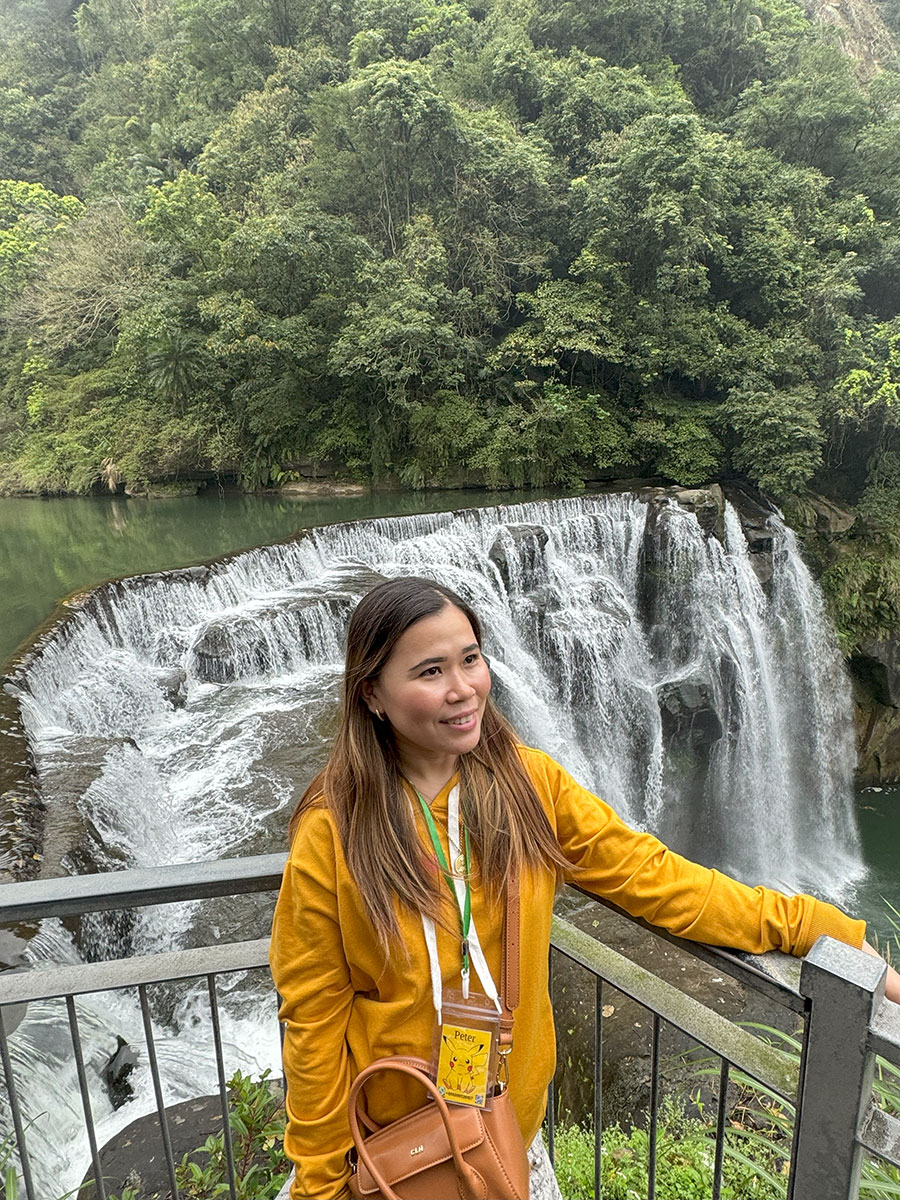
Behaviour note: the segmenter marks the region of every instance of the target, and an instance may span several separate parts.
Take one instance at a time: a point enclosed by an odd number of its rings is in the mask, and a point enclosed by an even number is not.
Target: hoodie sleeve
[[[330,821],[324,810],[311,810],[301,821],[285,870],[274,916],[270,954],[271,972],[282,1002],[278,1013],[285,1030],[283,1050],[284,1069],[287,1082],[285,1152],[296,1167],[290,1193],[291,1200],[346,1200],[350,1171],[345,1157],[352,1143],[347,1116],[347,1103],[351,1079],[351,1067],[346,1035],[354,994],[340,930],[336,881],[336,850]]]
[[[803,894],[789,896],[764,887],[750,887],[714,869],[706,868],[669,850],[653,835],[632,830],[607,804],[577,783],[559,764],[541,752],[531,750],[529,768],[536,783],[552,803],[559,845],[575,869],[572,881],[619,906],[623,910],[686,939],[757,953],[775,949],[798,956],[805,955],[820,935],[826,934],[859,948],[865,937],[865,922],[851,918],[832,905]]]

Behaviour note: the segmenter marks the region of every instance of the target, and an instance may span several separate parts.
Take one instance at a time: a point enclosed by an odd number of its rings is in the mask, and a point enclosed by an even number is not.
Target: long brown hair
[[[372,715],[363,696],[363,684],[377,679],[403,633],[414,624],[452,604],[468,618],[479,646],[484,643],[481,622],[468,604],[450,589],[421,577],[403,577],[378,585],[365,595],[353,613],[348,628],[341,725],[327,765],[302,796],[290,821],[291,838],[306,810],[324,802],[334,816],[348,866],[380,941],[387,946],[399,933],[394,901],[440,920],[442,894],[418,836],[411,806],[403,787],[390,724]],[[500,894],[512,870],[549,869],[560,879],[568,867],[536,791],[520,759],[515,731],[487,696],[478,746],[459,759],[461,805],[483,881],[494,896]]]

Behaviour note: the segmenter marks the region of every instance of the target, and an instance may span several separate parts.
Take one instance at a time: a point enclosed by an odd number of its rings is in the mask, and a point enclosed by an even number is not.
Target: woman
[[[539,1133],[555,1056],[547,971],[552,904],[557,887],[567,876],[631,913],[687,938],[759,953],[774,948],[802,956],[823,932],[860,948],[865,926],[815,898],[750,888],[671,853],[653,836],[633,831],[546,755],[522,746],[490,700],[491,682],[477,616],[459,596],[428,579],[404,578],[381,584],[363,597],[349,624],[341,727],[326,768],[302,797],[291,821],[291,851],[275,913],[270,959],[285,1025],[284,1061],[288,1085],[285,1149],[295,1166],[290,1199],[347,1197],[349,1133],[347,1099],[352,1077],[372,1060],[393,1054],[430,1058],[442,989],[460,989],[471,936],[483,950],[479,982],[486,992],[500,977],[505,882],[515,871],[521,891],[521,993],[509,1066],[509,1091],[532,1163],[532,1199],[557,1194]],[[425,1101],[414,1082],[385,1073],[367,1087],[369,1114],[379,1125],[400,1118]],[[461,931],[462,914],[442,876],[434,836],[456,877],[468,875],[472,933]],[[471,856],[449,852],[448,809],[458,805]],[[900,979],[892,972],[887,994],[900,1001]]]

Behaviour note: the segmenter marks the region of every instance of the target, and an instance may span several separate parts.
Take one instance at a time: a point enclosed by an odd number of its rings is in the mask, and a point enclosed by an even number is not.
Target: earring
[[[384,720],[384,714],[380,709],[375,709],[374,714],[380,722]]]

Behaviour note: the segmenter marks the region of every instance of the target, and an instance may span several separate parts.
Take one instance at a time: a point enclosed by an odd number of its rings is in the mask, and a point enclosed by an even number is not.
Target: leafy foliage
[[[583,0],[490,0],[472,8],[451,0],[150,0],[128,6],[97,0],[70,7],[30,0],[0,14],[0,382],[0,488],[79,491],[215,470],[256,487],[326,459],[355,476],[424,485],[456,482],[581,484],[584,479],[639,472],[686,485],[737,475],[783,496],[824,478],[860,509],[864,538],[830,582],[846,609],[856,584],[874,587],[862,629],[892,619],[893,587],[865,564],[896,546],[894,485],[869,481],[867,465],[895,448],[900,374],[900,75],[888,65],[868,80],[792,0],[647,0],[598,6]]]
[[[288,1173],[283,1144],[285,1116],[280,1084],[270,1081],[268,1069],[257,1080],[237,1072],[228,1085],[237,1200],[274,1200],[284,1183]],[[176,1180],[180,1192],[191,1200],[208,1200],[229,1194],[228,1167],[224,1133],[209,1137],[204,1146],[185,1157],[176,1169]]]
[[[725,1143],[725,1161],[742,1166],[757,1164],[761,1179],[772,1183],[774,1196],[783,1196],[790,1167],[795,1116],[795,1106],[741,1071],[733,1071],[731,1079],[741,1089],[729,1135]],[[887,1200],[900,1194],[900,1170],[882,1158],[867,1155],[863,1158],[859,1189],[860,1200]],[[878,1107],[893,1116],[900,1114],[900,1071],[888,1061],[877,1059],[873,1082],[873,1097]],[[750,1023],[753,1029],[782,1054],[795,1070],[799,1068],[802,1045],[798,1038],[770,1026]],[[718,1066],[702,1068],[701,1073],[718,1073]]]
[[[661,1105],[657,1137],[657,1194],[676,1200],[692,1200],[712,1193],[715,1153],[715,1127],[705,1120],[687,1116],[683,1102],[667,1096]],[[647,1195],[648,1179],[649,1137],[645,1128],[622,1129],[619,1125],[604,1128],[601,1151],[602,1195],[610,1200],[632,1200]],[[739,1153],[739,1131],[732,1125],[726,1133],[726,1152],[721,1193],[723,1200],[782,1200],[785,1194],[784,1179],[773,1173],[780,1166],[771,1147],[762,1142],[751,1157]],[[571,1200],[594,1200],[594,1133],[571,1125],[556,1130],[555,1139],[556,1172],[563,1194]]]

